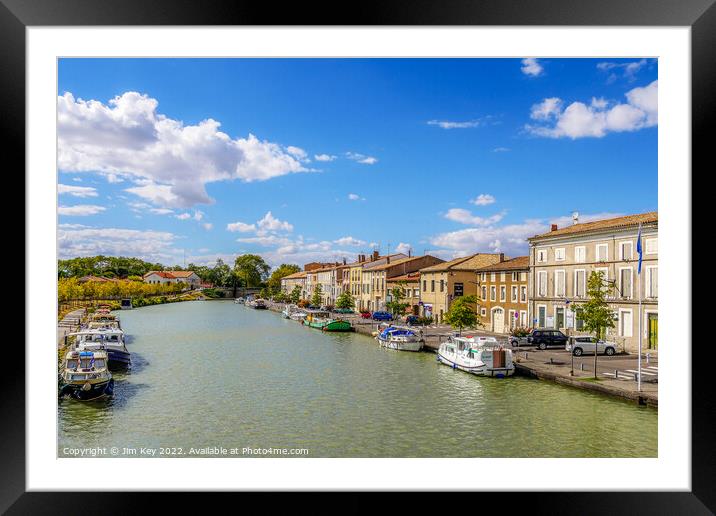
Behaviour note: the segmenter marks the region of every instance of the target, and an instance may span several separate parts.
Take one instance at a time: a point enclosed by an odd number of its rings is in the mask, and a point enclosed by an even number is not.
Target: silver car
[[[565,349],[572,352],[574,356],[581,356],[584,354],[594,354],[596,342],[597,353],[611,356],[615,354],[617,348],[615,343],[607,341],[599,340],[595,337],[589,336],[582,336],[580,337],[571,337],[567,342]]]

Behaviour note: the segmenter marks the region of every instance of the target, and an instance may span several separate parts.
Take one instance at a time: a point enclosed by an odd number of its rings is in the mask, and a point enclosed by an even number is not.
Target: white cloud
[[[58,212],[60,215],[73,216],[88,216],[97,214],[105,210],[106,208],[102,206],[92,205],[76,205],[72,206],[58,206]]]
[[[300,161],[305,162],[310,162],[307,152],[301,148],[294,146],[287,146],[286,151]]]
[[[82,178],[78,177],[74,177],[73,176],[72,181],[78,182],[82,182]]]
[[[231,232],[239,232],[244,233],[251,232],[255,232],[256,228],[255,224],[248,224],[238,221],[236,222],[227,224],[227,230]]]
[[[574,102],[562,111],[562,100],[555,98],[545,99],[543,102],[532,107],[531,118],[545,123],[547,125],[527,125],[526,129],[534,135],[553,138],[567,137],[573,139],[585,137],[602,137],[611,132],[635,131],[643,128],[655,126],[658,121],[658,81],[654,81],[647,86],[635,88],[626,93],[627,103],[610,104],[603,99],[593,98],[589,106],[581,102]]]
[[[316,161],[324,162],[328,162],[333,161],[338,157],[334,155],[322,154],[318,154],[313,156]]]
[[[84,187],[74,186],[70,185],[58,184],[58,195],[67,194],[76,197],[84,198],[89,197],[97,197],[98,195],[96,188],[92,187]]]
[[[102,173],[110,182],[128,178],[137,185],[126,190],[163,207],[189,207],[199,203],[212,203],[204,187],[207,183],[238,179],[246,182],[261,181],[287,174],[310,171],[302,164],[306,152],[297,147],[284,147],[278,144],[259,139],[251,133],[245,138],[234,139],[219,130],[220,123],[208,118],[195,125],[185,125],[158,112],[158,101],[146,95],[130,91],[111,99],[107,104],[94,100],[85,101],[67,93],[58,97],[58,166],[61,171],[85,171]]]
[[[176,218],[180,220],[187,220],[191,218],[191,214],[190,214],[186,212],[184,213],[183,213],[176,215]]]
[[[499,153],[500,152],[506,152],[510,151],[510,149],[506,147],[497,147],[493,149],[493,152]]]
[[[355,161],[362,164],[367,164],[371,165],[377,163],[378,159],[374,157],[358,153],[351,152],[347,152],[346,157],[351,160]]]
[[[271,211],[268,211],[262,219],[257,222],[258,229],[258,233],[265,232],[284,231],[289,232],[293,231],[293,225],[287,222],[279,220],[272,215]]]
[[[438,120],[430,120],[426,124],[437,126],[443,129],[468,128],[473,128],[478,126],[482,123],[478,120],[458,121]]]
[[[441,233],[430,238],[428,242],[441,248],[427,252],[443,258],[453,258],[479,252],[503,252],[512,257],[527,254],[528,250],[527,238],[549,231],[550,224],[558,224],[558,228],[572,224],[572,216],[561,216],[548,219],[527,219],[520,223],[501,226],[493,224],[481,227],[461,229],[457,231]],[[603,212],[599,213],[580,215],[579,222],[585,222],[622,216],[620,213]]]
[[[173,210],[165,208],[150,208],[149,211],[154,214],[160,215],[164,215],[173,213]]]
[[[496,202],[495,197],[489,194],[480,194],[474,199],[470,201],[472,203],[478,206],[483,206],[492,204]]]
[[[459,208],[451,208],[445,215],[446,219],[468,225],[484,226],[494,224],[500,221],[504,218],[505,213],[500,213],[487,217],[474,216],[470,211]]]
[[[409,251],[413,250],[412,249],[412,246],[408,243],[400,242],[396,247],[394,252],[397,253],[402,253],[407,255]]]
[[[636,75],[640,70],[648,65],[647,59],[641,59],[638,61],[624,63],[606,62],[601,62],[596,65],[599,70],[610,73],[607,81],[612,82],[617,79],[618,75],[614,72],[622,71],[623,77],[629,81],[633,81],[636,79]]]
[[[213,228],[213,224],[211,223],[203,223],[202,225],[207,231],[212,229]]]
[[[543,66],[539,62],[538,58],[526,58],[521,61],[522,66],[521,70],[524,74],[535,77],[541,75],[543,71]]]
[[[194,210],[193,215],[188,212],[180,213],[174,217],[180,220],[187,220],[192,219],[195,221],[201,221],[204,217],[204,213],[199,210]],[[160,210],[155,210],[158,211]]]
[[[349,246],[356,247],[363,246],[367,243],[362,240],[356,239],[351,236],[346,236],[333,241],[336,244],[342,246]]]
[[[116,228],[100,228],[78,227],[70,228],[63,224],[58,229],[59,258],[65,258],[100,255],[99,254],[114,256],[132,256],[151,261],[161,261],[167,264],[176,257],[178,253],[172,246],[176,238],[172,233],[148,230],[143,231],[139,230]]]
[[[348,199],[352,201],[356,201],[361,200],[363,201],[366,200],[365,198],[360,196],[357,194],[353,193],[349,193],[348,195]]]

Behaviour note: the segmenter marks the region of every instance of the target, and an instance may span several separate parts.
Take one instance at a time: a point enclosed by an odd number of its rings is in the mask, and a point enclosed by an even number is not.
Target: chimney
[[[556,231],[558,229],[558,225],[556,224],[551,224],[551,231]]]
[[[412,248],[411,250],[409,247],[408,252],[408,257],[411,257]]]
[[[346,265],[347,262],[345,256],[342,261],[344,266],[345,265]]]
[[[389,254],[386,258],[386,264],[390,264],[390,256]]]
[[[379,252],[376,250],[374,250],[372,254],[372,261],[373,261],[377,260],[379,256]]]
[[[505,261],[504,257],[504,253],[499,253],[499,262],[501,262]]]
[[[363,263],[365,260],[365,255],[361,254],[359,255],[358,256],[358,261],[359,263]]]
[[[579,214],[576,210],[572,215],[573,220],[573,224],[578,224],[579,222]]]

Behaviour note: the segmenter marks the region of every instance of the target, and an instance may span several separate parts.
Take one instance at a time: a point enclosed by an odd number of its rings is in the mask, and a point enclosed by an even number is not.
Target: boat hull
[[[438,352],[437,357],[437,361],[454,369],[457,369],[480,376],[501,377],[513,376],[515,370],[514,366],[510,367],[489,367],[485,364],[477,365],[473,366],[468,364],[455,361],[444,355]]]
[[[131,354],[127,351],[107,349],[108,359],[108,365],[109,369],[113,370],[118,369],[124,369],[128,368],[131,364]]]
[[[408,351],[417,352],[422,350],[423,346],[423,342],[418,340],[419,341],[403,341],[385,340],[378,338],[379,342],[381,346],[387,349],[391,349],[401,351]]]
[[[328,322],[324,321],[310,321],[306,319],[303,322],[303,324],[312,328],[319,329],[323,331],[334,332],[349,332],[354,330],[350,322],[346,321],[332,321]]]
[[[114,379],[110,379],[102,382],[92,383],[87,382],[64,384],[60,390],[60,396],[67,396],[82,401],[90,401],[108,397],[113,395]],[[90,387],[86,389],[85,385],[90,385]]]

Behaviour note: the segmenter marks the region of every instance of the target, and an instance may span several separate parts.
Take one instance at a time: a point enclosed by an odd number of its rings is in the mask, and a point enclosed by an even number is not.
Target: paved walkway
[[[85,314],[85,309],[81,308],[68,313],[62,320],[58,322],[57,331],[57,342],[58,348],[64,344],[64,337],[68,334],[76,330],[79,326],[81,316]]]

